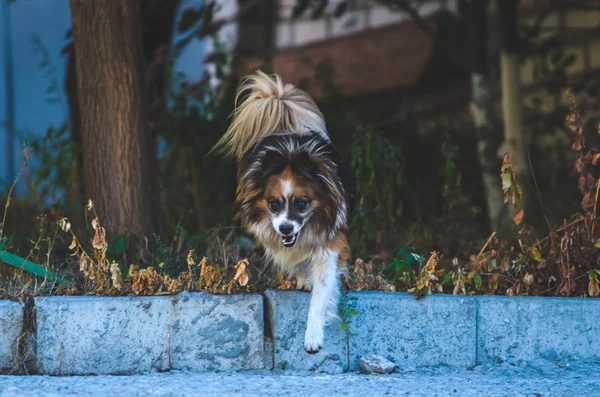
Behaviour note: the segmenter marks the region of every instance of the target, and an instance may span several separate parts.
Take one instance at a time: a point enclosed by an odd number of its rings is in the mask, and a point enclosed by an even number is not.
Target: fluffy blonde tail
[[[252,74],[245,77],[236,95],[235,108],[231,125],[215,147],[223,150],[226,154],[235,156],[238,160],[263,139],[272,134],[285,133],[308,133],[313,130],[328,140],[324,118],[314,101],[307,93],[290,84],[283,84],[280,77],[276,75],[270,76],[259,70]],[[246,93],[246,98],[238,104],[239,98]]]

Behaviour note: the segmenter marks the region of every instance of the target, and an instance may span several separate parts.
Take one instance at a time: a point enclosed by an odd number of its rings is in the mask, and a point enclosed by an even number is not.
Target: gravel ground
[[[46,376],[0,376],[0,396],[176,396],[382,396],[386,395],[403,396],[458,396],[462,397],[481,396],[528,396],[532,397],[565,396],[600,396],[600,363],[573,363],[569,365],[547,364],[541,367],[515,367],[511,366],[477,367],[472,370],[455,371],[443,368],[407,371],[382,376],[364,375],[353,373],[334,375],[311,373],[279,373],[271,371],[212,373],[193,373],[178,371],[168,373],[127,376],[50,377]]]

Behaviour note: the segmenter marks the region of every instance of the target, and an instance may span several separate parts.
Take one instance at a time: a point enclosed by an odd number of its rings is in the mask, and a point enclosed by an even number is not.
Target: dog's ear
[[[285,159],[282,154],[276,151],[267,151],[264,156],[262,163],[263,172],[265,177],[281,173],[285,169],[286,163]]]
[[[314,178],[314,177],[319,169],[320,160],[312,156],[306,151],[302,151],[294,156],[292,163],[292,167],[294,171],[299,173],[310,179]]]

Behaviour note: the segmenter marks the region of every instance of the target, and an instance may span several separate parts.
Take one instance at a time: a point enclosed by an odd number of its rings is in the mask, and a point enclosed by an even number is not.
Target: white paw
[[[306,352],[310,354],[314,354],[318,352],[322,349],[323,345],[323,333],[322,329],[320,330],[311,329],[309,328],[306,332],[305,337],[304,348]]]

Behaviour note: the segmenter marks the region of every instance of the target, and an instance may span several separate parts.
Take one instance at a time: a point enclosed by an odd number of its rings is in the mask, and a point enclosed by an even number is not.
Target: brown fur
[[[345,233],[341,232],[336,237],[336,238],[327,245],[328,249],[339,252],[338,260],[337,265],[339,271],[345,271],[346,265],[348,262],[351,252],[347,237]]]

